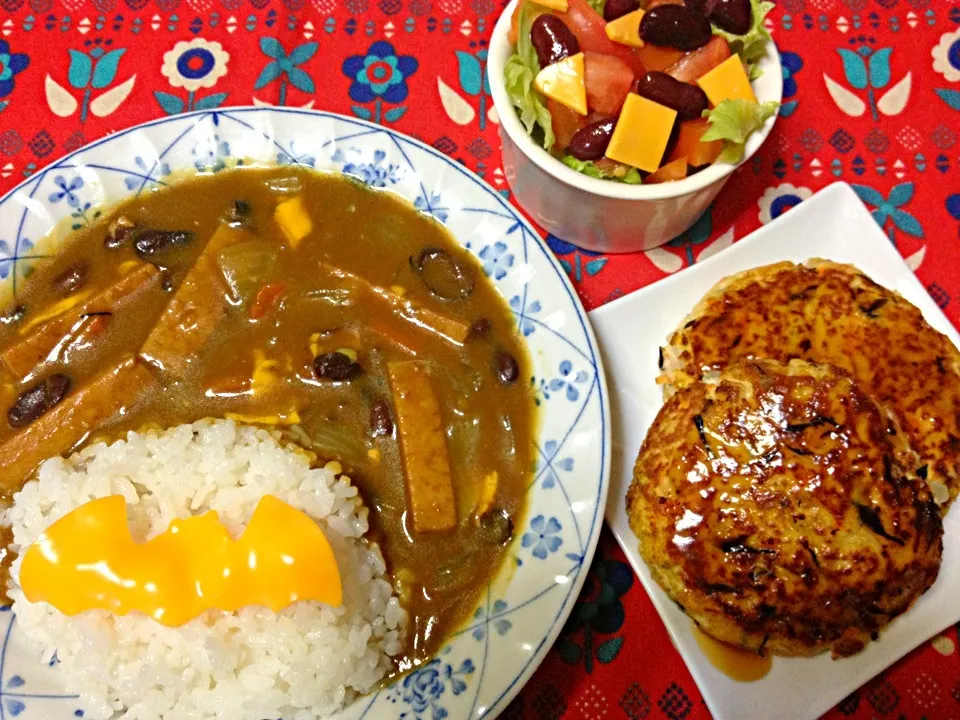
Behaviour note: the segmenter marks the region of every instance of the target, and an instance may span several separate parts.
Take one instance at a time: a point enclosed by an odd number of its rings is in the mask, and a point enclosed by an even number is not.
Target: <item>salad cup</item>
[[[588,176],[569,167],[543,148],[527,131],[517,114],[505,84],[505,67],[515,48],[509,38],[512,16],[519,0],[511,0],[495,26],[489,48],[488,73],[492,95],[499,119],[504,172],[517,202],[539,224],[555,236],[589,250],[606,253],[621,253],[647,250],[664,244],[687,230],[708,208],[736,168],[749,160],[770,134],[776,118],[776,113],[747,138],[743,156],[737,164],[717,162],[684,179],[648,185],[632,185]],[[758,102],[780,102],[782,97],[782,71],[777,46],[770,40],[765,55],[756,65],[762,74],[752,83]]]

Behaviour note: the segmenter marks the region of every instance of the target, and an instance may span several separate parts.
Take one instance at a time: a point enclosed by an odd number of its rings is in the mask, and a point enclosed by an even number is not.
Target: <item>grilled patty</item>
[[[729,277],[710,291],[664,348],[664,378],[667,393],[697,381],[703,374],[732,362],[766,357],[784,362],[792,358],[832,364],[849,372],[895,421],[920,459],[915,471],[927,479],[943,513],[960,491],[960,354],[950,340],[927,323],[918,309],[898,294],[879,285],[853,267],[815,259],[803,265],[779,263]]]
[[[906,610],[934,581],[940,565],[942,522],[927,485],[913,473],[914,456],[885,414],[848,374],[834,367],[795,360],[787,364],[759,359],[729,366],[705,381],[689,382],[666,401],[642,445],[627,498],[631,527],[640,539],[640,551],[658,583],[706,632],[723,641],[754,650],[789,655],[812,655],[830,648],[836,657],[858,653],[892,618]]]

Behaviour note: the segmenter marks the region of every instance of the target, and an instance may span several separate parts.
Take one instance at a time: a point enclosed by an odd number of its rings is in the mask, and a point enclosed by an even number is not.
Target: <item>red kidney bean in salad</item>
[[[716,162],[736,163],[742,159],[747,138],[777,112],[777,102],[759,102],[751,84],[762,72],[759,65],[771,40],[763,21],[774,3],[755,0],[518,0],[512,18],[510,39],[517,49],[505,66],[505,87],[528,133],[564,164],[588,176],[635,185],[680,180]]]

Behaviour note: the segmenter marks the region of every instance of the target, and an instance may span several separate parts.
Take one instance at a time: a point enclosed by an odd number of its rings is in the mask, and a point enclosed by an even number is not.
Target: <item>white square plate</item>
[[[826,653],[813,658],[775,658],[770,672],[762,679],[748,683],[734,681],[713,667],[699,648],[692,633],[692,623],[654,582],[638,550],[638,542],[628,524],[625,497],[640,446],[662,403],[661,389],[654,381],[658,374],[658,348],[706,292],[721,278],[751,268],[780,261],[803,261],[816,256],[854,265],[879,283],[900,293],[919,308],[929,323],[959,345],[960,336],[930,297],[849,186],[840,182],[825,189],[730,248],[686,270],[589,313],[598,339],[610,386],[613,442],[612,471],[606,517],[717,720],[805,720],[819,717],[861,685],[921,643],[960,619],[960,513],[956,509],[945,518],[943,559],[938,579],[925,595],[860,654],[836,662]]]

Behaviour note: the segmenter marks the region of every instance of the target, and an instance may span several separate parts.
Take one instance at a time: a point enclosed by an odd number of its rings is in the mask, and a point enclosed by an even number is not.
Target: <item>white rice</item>
[[[402,651],[406,616],[387,578],[385,564],[378,547],[361,539],[368,528],[367,513],[348,478],[335,476],[336,464],[312,470],[307,456],[293,448],[284,448],[270,432],[221,420],[208,420],[159,432],[129,433],[125,441],[91,446],[67,459],[53,458],[42,464],[37,477],[18,492],[4,520],[13,527],[15,549],[26,546],[54,521],[90,500],[118,493],[126,498],[132,536],[141,542],[166,530],[173,519],[214,509],[235,537],[239,535],[262,495],[271,494],[311,515],[321,526],[335,553],[343,580],[343,606],[336,608],[315,602],[300,602],[277,613],[261,607],[246,607],[235,613],[211,611],[178,628],[168,628],[137,612],[121,616],[94,609],[69,618],[45,603],[29,603],[16,583],[20,561],[14,562],[10,594],[20,630],[38,650],[38,661],[48,661],[56,654],[67,686],[81,696],[87,718],[268,720],[311,720],[333,714],[358,694],[372,690],[392,666],[389,657]]]

